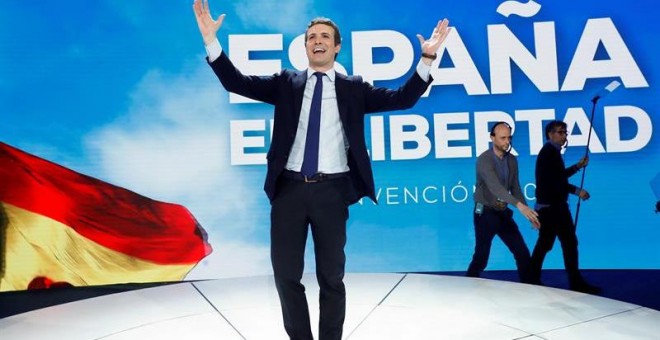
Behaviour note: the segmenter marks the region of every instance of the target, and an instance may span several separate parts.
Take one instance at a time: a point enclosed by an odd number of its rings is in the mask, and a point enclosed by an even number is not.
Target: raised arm
[[[225,16],[225,14],[218,16],[216,20],[213,19],[209,9],[208,0],[194,0],[193,9],[197,23],[205,45],[208,45],[216,39],[216,35],[221,26]]]
[[[417,34],[417,38],[419,39],[422,50],[423,61],[428,65],[435,59],[437,51],[448,35],[451,30],[451,28],[447,26],[449,25],[449,21],[445,18],[437,23],[436,27],[434,28],[430,37],[427,41],[421,34]]]
[[[580,161],[573,165],[565,169],[565,173],[566,177],[570,177],[577,173],[580,169],[584,168],[588,165],[589,161],[589,158],[590,157],[586,156],[582,158],[581,157]]]

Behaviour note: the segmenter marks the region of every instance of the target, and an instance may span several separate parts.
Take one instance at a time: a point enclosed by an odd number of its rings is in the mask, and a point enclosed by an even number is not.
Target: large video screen
[[[432,67],[433,84],[412,109],[366,116],[366,140],[374,171],[378,205],[366,198],[351,206],[346,248],[348,272],[465,271],[471,259],[474,243],[472,215],[476,157],[490,146],[489,129],[495,121],[507,121],[513,128],[513,152],[519,160],[521,186],[530,206],[534,204],[534,170],[536,158],[545,141],[543,127],[554,118],[567,122],[570,142],[562,157],[569,166],[589,152],[590,162],[584,174],[584,186],[592,198],[579,204],[578,229],[581,268],[660,269],[660,216],[655,209],[660,197],[660,157],[657,44],[656,1],[642,0],[623,3],[607,1],[381,1],[210,1],[213,15],[227,14],[217,39],[243,74],[270,75],[286,68],[304,70],[307,66],[302,33],[311,19],[320,15],[335,20],[342,33],[342,47],[336,63],[337,72],[360,75],[376,86],[399,87],[413,71],[422,52],[416,34],[428,37],[438,20],[447,17],[452,30]],[[192,1],[58,1],[26,2],[11,0],[0,3],[0,278],[0,291],[57,286],[221,278],[270,274],[270,204],[263,190],[272,126],[272,106],[227,93],[206,63],[206,52],[192,12]],[[514,259],[498,238],[493,243],[488,270],[516,269]],[[539,235],[517,211],[514,216],[530,249]],[[558,243],[543,268],[564,268]],[[593,104],[592,99],[614,80],[622,85]],[[305,272],[314,272],[313,247],[308,241]],[[580,186],[582,172],[570,180]],[[569,200],[574,216],[578,201]]]

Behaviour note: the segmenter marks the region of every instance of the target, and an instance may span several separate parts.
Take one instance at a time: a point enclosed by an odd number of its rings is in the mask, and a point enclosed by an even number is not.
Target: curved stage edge
[[[345,279],[347,290],[347,311],[343,339],[588,339],[657,339],[660,332],[660,311],[611,299],[553,288],[502,281],[440,275],[414,274],[347,274]],[[272,276],[251,277],[178,283],[112,294],[53,306],[0,319],[0,329],[3,340],[52,338],[61,339],[219,339],[287,339],[281,320],[279,303]],[[306,274],[302,279],[306,287],[313,327],[318,324],[318,288],[314,274]]]

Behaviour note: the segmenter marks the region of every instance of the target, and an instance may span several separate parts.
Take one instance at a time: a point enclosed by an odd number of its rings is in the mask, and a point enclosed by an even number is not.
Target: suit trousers
[[[474,214],[475,241],[475,247],[473,257],[467,271],[467,276],[474,277],[479,277],[481,273],[487,266],[493,239],[497,234],[514,256],[519,276],[521,282],[525,282],[525,275],[530,258],[530,254],[517,225],[512,217],[513,211],[508,208],[502,211],[498,211],[491,208],[487,208],[480,214]]]
[[[336,178],[310,183],[281,176],[278,181],[276,195],[272,201],[271,214],[271,258],[275,281],[281,305],[285,330],[291,339],[312,339],[309,311],[304,286],[301,282],[304,269],[304,255],[307,236],[310,229],[313,237],[317,280],[320,288],[319,297],[320,318],[319,323],[319,340],[340,340],[342,336],[346,301],[345,287],[343,281],[345,266],[346,223],[348,218],[348,204],[345,199],[348,195],[349,181],[348,177]]]
[[[569,282],[571,286],[578,286],[585,283],[579,271],[578,258],[578,241],[575,226],[567,203],[541,208],[538,212],[541,225],[538,238],[532,254],[529,269],[529,277],[534,282],[540,282],[542,266],[546,255],[553,247],[556,238],[558,238],[561,244],[565,268],[568,274]]]

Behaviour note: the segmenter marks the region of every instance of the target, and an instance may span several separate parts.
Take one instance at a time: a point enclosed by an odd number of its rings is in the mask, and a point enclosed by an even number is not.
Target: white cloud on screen
[[[214,251],[188,275],[188,279],[232,277],[270,274],[269,249],[267,241],[268,226],[259,215],[267,216],[268,205],[262,190],[263,174],[248,174],[243,167],[230,166],[228,129],[231,110],[237,110],[228,103],[227,95],[201,56],[194,65],[178,74],[168,74],[153,70],[146,74],[131,96],[131,104],[127,112],[117,121],[102,127],[86,137],[86,145],[91,157],[90,163],[96,164],[99,168],[91,172],[110,182],[154,199],[182,204],[190,210],[207,232]]]
[[[292,0],[288,1],[274,0],[259,0],[255,1],[247,0],[243,0],[234,3],[234,8],[243,26],[247,28],[266,29],[270,31],[293,34],[299,34],[304,32],[306,25],[311,18],[313,1],[307,0]]]

